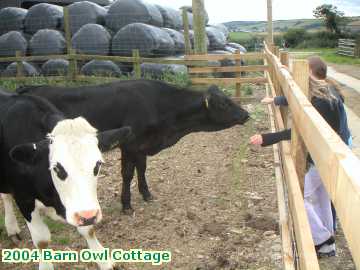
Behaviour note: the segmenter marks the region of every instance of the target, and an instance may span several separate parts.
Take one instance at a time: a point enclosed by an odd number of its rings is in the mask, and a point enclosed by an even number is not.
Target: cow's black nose
[[[99,215],[99,211],[97,210],[92,210],[88,211],[83,211],[75,213],[74,217],[77,226],[87,226],[94,225],[97,221],[97,219]]]
[[[91,218],[80,218],[80,226],[87,226],[94,225],[97,217],[95,216]]]

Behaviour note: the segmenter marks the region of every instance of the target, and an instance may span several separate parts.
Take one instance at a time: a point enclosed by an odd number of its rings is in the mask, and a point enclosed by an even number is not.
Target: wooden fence
[[[353,39],[340,39],[339,38],[337,54],[353,57],[360,57],[360,39],[357,40]]]
[[[280,163],[275,169],[277,179],[280,220],[280,229],[282,238],[284,269],[293,269],[297,268],[313,270],[320,269],[317,259],[306,214],[302,193],[302,189],[305,170],[306,153],[309,152],[316,165],[326,189],[334,204],[349,247],[356,266],[360,268],[360,231],[357,226],[360,219],[360,170],[360,161],[342,141],[311,104],[309,100],[308,83],[309,73],[308,62],[304,60],[294,60],[292,74],[286,67],[287,53],[279,53],[274,47],[265,45],[265,52],[269,70],[266,74],[269,81],[268,90],[272,95],[285,95],[289,104],[288,109],[282,111],[277,107],[272,106],[270,117],[274,119],[278,130],[284,129],[287,125],[285,120],[290,112],[292,117],[292,142],[282,142],[279,147],[275,147],[275,162]],[[291,240],[296,242],[295,251],[291,244]]]

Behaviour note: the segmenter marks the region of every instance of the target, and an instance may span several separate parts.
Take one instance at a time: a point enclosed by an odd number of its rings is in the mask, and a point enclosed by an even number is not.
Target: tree
[[[326,28],[330,31],[334,33],[339,34],[341,33],[340,26],[340,25],[344,19],[344,14],[341,10],[340,12],[337,7],[330,4],[325,4],[318,7],[313,11],[314,15],[314,17],[324,19]]]

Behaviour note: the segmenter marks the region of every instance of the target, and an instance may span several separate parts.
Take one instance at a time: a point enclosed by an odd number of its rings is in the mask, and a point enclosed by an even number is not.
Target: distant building
[[[65,6],[71,4],[75,2],[80,2],[84,0],[0,0],[0,10],[1,8],[10,7],[19,7],[27,9],[36,4],[43,3],[47,3],[54,4],[62,6]],[[106,6],[110,4],[111,4],[112,0],[90,0],[88,1],[96,3],[102,6]]]

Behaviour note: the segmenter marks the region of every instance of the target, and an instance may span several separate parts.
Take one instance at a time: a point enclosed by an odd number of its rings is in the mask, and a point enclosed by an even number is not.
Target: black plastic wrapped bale
[[[24,22],[28,11],[25,9],[14,7],[8,7],[0,10],[0,33],[1,35],[10,31],[20,31],[24,29]]]
[[[49,55],[64,54],[66,49],[66,42],[64,37],[62,33],[56,30],[48,29],[39,30],[31,39],[29,46],[31,56],[32,55]]]
[[[125,26],[132,23],[144,23],[160,27],[164,26],[163,25],[163,20],[162,16],[160,12],[154,5],[146,3],[141,0],[116,0],[110,7],[107,14],[106,19],[106,26],[116,32]]]
[[[46,3],[41,3],[33,6],[29,9],[27,14],[25,18],[25,32],[32,34],[36,33],[39,29],[52,29],[63,30],[63,8],[59,6]]]
[[[185,51],[185,42],[184,35],[180,32],[173,29],[167,28],[163,28],[163,30],[167,32],[173,40],[175,45],[175,52],[178,53],[184,53]]]
[[[227,46],[230,47],[231,47],[237,50],[240,50],[240,52],[245,53],[247,52],[246,48],[243,46],[237,43],[228,43]]]
[[[111,41],[111,36],[109,32],[102,26],[97,24],[86,24],[79,29],[75,34],[72,39],[72,44],[73,48],[75,48],[78,53],[86,54],[103,55],[108,55],[110,51]]]
[[[76,33],[82,26],[90,23],[104,25],[105,23],[105,18],[107,11],[105,8],[100,6],[95,3],[87,1],[83,1],[79,2],[76,2],[68,6],[69,11],[70,23],[70,30],[72,34]]]
[[[120,77],[122,74],[121,70],[118,65],[111,61],[92,60],[84,65],[81,69],[81,73],[88,76],[96,76],[115,77]]]
[[[226,39],[228,39],[230,31],[229,33],[229,31],[227,27],[223,24],[217,24],[212,27],[214,27],[218,29],[225,35]]]
[[[10,56],[14,56],[16,55],[16,51],[20,51],[23,55],[25,55],[27,51],[28,43],[24,36],[19,32],[17,31],[11,31],[7,33],[0,36],[0,56],[3,57]]]
[[[67,74],[68,74],[69,65],[69,61],[64,59],[50,59],[42,65],[41,69],[44,76],[63,76]]]
[[[179,30],[183,28],[182,15],[180,11],[172,8],[158,5],[155,5],[159,10],[162,16],[163,20],[163,25],[165,28],[169,28]]]
[[[35,66],[27,62],[22,62],[23,66],[23,76],[38,76],[40,75],[39,72]],[[5,77],[15,77],[17,74],[17,64],[18,63],[14,62],[7,66],[7,68],[2,72],[2,76]]]
[[[141,64],[141,73],[143,78],[154,79],[161,79],[168,74],[173,75],[182,74],[186,74],[187,72],[187,68],[185,65],[171,64],[164,64],[148,63],[145,63]]]
[[[167,32],[157,27],[140,23],[134,23],[124,27],[113,37],[112,44],[112,54],[116,55],[131,56],[133,49],[139,49],[140,53],[140,56],[144,57],[153,56],[170,55],[174,54],[175,48],[175,44],[173,40]]]
[[[210,50],[220,50],[224,49],[227,41],[225,36],[222,31],[215,27],[206,27],[206,31],[208,38],[210,42]]]

